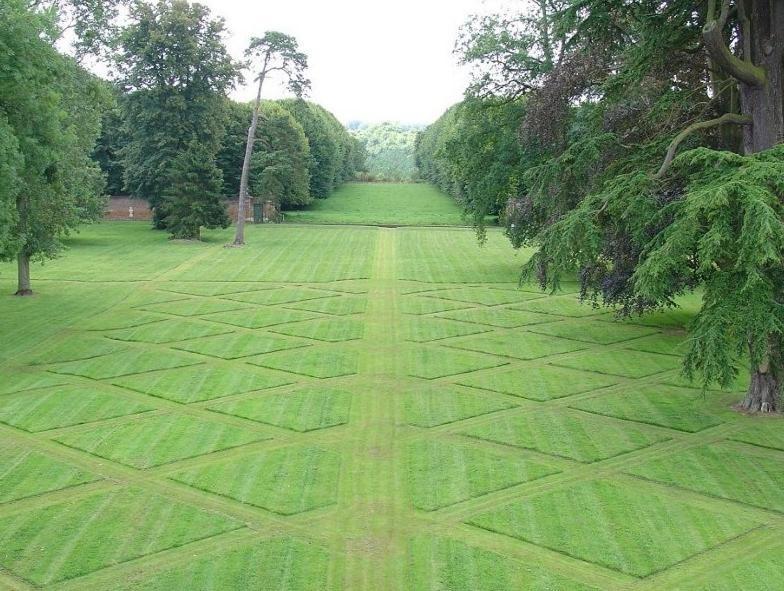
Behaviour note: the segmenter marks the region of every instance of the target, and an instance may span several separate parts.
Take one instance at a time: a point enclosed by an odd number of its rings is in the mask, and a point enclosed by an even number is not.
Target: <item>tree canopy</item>
[[[484,213],[500,209],[512,244],[538,248],[523,274],[556,289],[562,277],[579,276],[584,299],[615,308],[623,316],[673,306],[680,294],[699,289],[705,303],[695,320],[684,370],[707,386],[728,384],[743,365],[751,369],[751,388],[742,408],[749,410],[775,410],[779,405],[782,346],[782,228],[781,143],[784,139],[784,42],[774,32],[784,30],[784,5],[766,0],[688,2],[684,1],[550,2],[542,0],[521,14],[472,19],[459,39],[458,54],[476,72],[465,104],[451,110],[418,139],[418,159],[424,175],[459,197],[480,222]],[[472,132],[494,113],[507,112],[507,125],[483,135]],[[521,147],[507,143],[517,133]],[[497,166],[486,166],[487,154]]]

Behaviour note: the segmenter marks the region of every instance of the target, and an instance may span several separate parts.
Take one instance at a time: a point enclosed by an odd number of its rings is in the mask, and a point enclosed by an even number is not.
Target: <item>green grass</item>
[[[411,501],[414,507],[426,511],[431,511],[556,473],[557,469],[543,462],[500,454],[470,445],[436,440],[424,440],[411,443],[406,451],[407,471]]]
[[[64,386],[35,391],[22,392],[0,397],[0,422],[28,431],[37,432],[101,420],[121,416],[136,414],[155,409],[155,405],[151,403],[143,403],[118,393],[88,385],[86,386]]]
[[[336,503],[338,474],[340,458],[336,453],[321,448],[309,447],[291,447],[248,455],[236,460],[224,461],[176,473],[171,477],[177,481],[193,487],[284,515],[292,515]]]
[[[99,493],[80,499],[43,506],[0,517],[0,554],[4,566],[34,584],[41,585],[74,578],[102,568],[242,527],[238,521],[198,509],[193,506],[133,488]]]
[[[764,455],[751,449],[747,450],[737,445],[724,443],[690,449],[676,453],[669,457],[653,460],[631,469],[629,474],[707,494],[781,512],[784,512],[784,472],[779,458],[773,455]]]
[[[249,398],[217,404],[210,407],[214,411],[301,432],[323,429],[348,423],[352,394],[346,391],[326,388],[311,387],[285,393]]]
[[[516,407],[515,404],[485,395],[479,392],[456,386],[436,386],[429,384],[413,387],[406,392],[404,405],[406,422],[411,425],[428,428]]]
[[[460,383],[465,385],[519,397],[540,401],[546,401],[569,396],[609,386],[618,383],[618,379],[613,377],[549,366],[521,368],[495,373],[482,374],[461,379]]]
[[[49,457],[41,453],[20,446],[12,445],[0,449],[0,504],[63,489],[98,480],[99,477],[67,463]]]
[[[329,556],[322,548],[290,538],[267,540],[214,553],[201,553],[189,560],[187,570],[178,565],[169,566],[162,572],[145,578],[143,573],[132,577],[131,581],[112,587],[112,591],[170,591],[174,589],[183,589],[203,591],[224,591],[230,589],[241,589],[245,591],[262,591],[284,589],[295,589],[303,591],[321,591],[326,587]]]
[[[674,498],[665,491],[650,492],[624,484],[600,480],[581,484],[509,504],[472,518],[470,523],[479,527],[550,548],[556,551],[638,577],[648,576],[722,544],[756,527],[758,523],[745,516],[728,514]]]
[[[667,439],[664,435],[633,427],[624,423],[598,420],[560,410],[507,416],[465,431],[464,435],[507,445],[534,450],[543,453],[588,463],[599,461],[644,448]]]
[[[251,368],[235,368],[200,365],[191,367],[173,370],[167,370],[117,378],[112,381],[115,385],[163,399],[185,404],[226,397],[253,391],[282,386],[294,382],[290,379],[275,373]]]
[[[684,307],[624,323],[579,302],[575,284],[553,297],[529,285],[517,290],[518,271],[531,250],[513,250],[501,231],[491,228],[481,249],[471,228],[282,225],[248,226],[245,249],[224,248],[232,230],[206,231],[204,243],[172,242],[143,223],[105,223],[69,238],[63,258],[33,268],[34,298],[12,298],[15,268],[0,266],[0,588],[64,591],[233,589],[399,591],[707,589],[776,589],[782,573],[784,428],[780,417],[752,418],[732,411],[747,378],[742,375],[729,392],[704,392],[678,375],[686,324],[699,308],[699,296],[679,300]],[[426,218],[403,198],[393,207],[381,196],[373,203],[397,224]]]
[[[460,209],[454,200],[434,187],[425,184],[401,183],[380,183],[376,184],[360,183],[349,183],[340,188],[326,200],[317,200],[305,210],[285,212],[286,222],[299,223],[329,224],[406,225],[414,226],[433,225],[464,225]]]
[[[421,535],[411,541],[408,550],[407,574],[405,588],[412,591],[434,591],[438,590],[461,591],[508,591],[514,589],[530,591],[586,591],[598,589],[560,575],[544,567],[521,560],[512,560],[496,553],[470,546],[457,540],[435,536]]]
[[[598,414],[670,428],[688,432],[697,432],[720,424],[724,422],[716,405],[712,404],[718,395],[706,395],[700,391],[657,384],[631,387],[572,403],[572,407]]]
[[[58,442],[94,455],[130,466],[143,469],[267,439],[267,435],[214,421],[199,419],[186,415],[171,415],[151,416],[130,422],[113,424],[60,436],[54,439]]]

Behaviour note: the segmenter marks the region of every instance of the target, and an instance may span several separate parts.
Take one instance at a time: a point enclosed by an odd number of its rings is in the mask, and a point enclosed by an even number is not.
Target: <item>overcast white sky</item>
[[[261,36],[266,30],[276,30],[295,36],[309,59],[309,76],[312,81],[311,99],[331,110],[341,121],[360,120],[368,122],[379,122],[389,120],[413,123],[431,123],[450,105],[460,100],[468,79],[468,72],[458,67],[452,51],[459,27],[469,15],[519,3],[520,0],[201,0],[216,14],[225,18],[229,32],[227,43],[233,55],[240,57],[251,36]],[[256,96],[249,84],[233,93],[237,100],[249,100]],[[267,97],[278,98],[280,90],[270,88]]]

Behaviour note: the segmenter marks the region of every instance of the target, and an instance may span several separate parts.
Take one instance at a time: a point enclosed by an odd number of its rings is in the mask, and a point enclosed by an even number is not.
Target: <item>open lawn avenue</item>
[[[207,233],[204,243],[171,242],[144,223],[114,222],[88,227],[70,239],[66,256],[35,270],[36,297],[0,299],[0,588],[78,590],[461,590],[771,590],[784,580],[784,434],[779,419],[749,418],[729,410],[744,391],[702,393],[678,375],[683,328],[699,301],[692,300],[670,313],[619,323],[607,311],[579,304],[572,285],[551,296],[530,285],[517,289],[518,270],[528,253],[514,251],[494,229],[481,249],[471,228],[385,227],[287,224],[248,227],[245,249],[225,249],[231,230]],[[375,190],[385,196],[395,185],[353,185],[353,221],[371,223],[379,214]],[[404,223],[416,216],[415,190],[432,196],[428,186],[409,185]],[[0,285],[3,294],[13,293],[13,267],[3,266]],[[365,201],[369,218],[363,221],[355,203]]]

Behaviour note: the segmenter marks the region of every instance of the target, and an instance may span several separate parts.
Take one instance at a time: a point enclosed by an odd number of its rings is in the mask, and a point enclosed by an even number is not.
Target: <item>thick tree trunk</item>
[[[21,253],[18,256],[18,288],[15,295],[20,296],[29,296],[33,295],[30,282],[30,259],[28,255]]]
[[[776,377],[765,368],[760,368],[752,372],[750,385],[745,398],[737,407],[743,411],[755,413],[766,413],[777,412],[781,410],[780,395],[780,386]]]
[[[744,127],[744,150],[747,155],[766,150],[784,141],[784,41],[781,37],[784,33],[784,3],[780,0],[755,0],[751,2],[745,0],[746,19],[742,34],[746,36],[741,42],[750,55],[745,58],[765,71],[765,82],[760,85],[740,84],[741,111],[745,114],[750,115],[753,121],[752,125]]]
[[[244,233],[246,214],[246,205],[248,197],[248,193],[249,177],[252,157],[259,116],[261,100],[261,94],[265,76],[265,72],[263,70],[259,77],[259,83],[256,100],[254,106],[251,122],[248,132],[246,147],[241,176],[238,200],[238,206],[236,230],[233,246],[241,246],[245,244]]]

